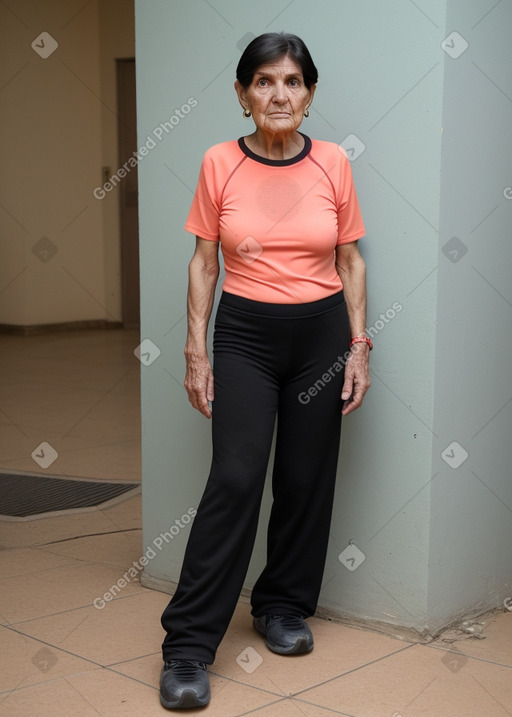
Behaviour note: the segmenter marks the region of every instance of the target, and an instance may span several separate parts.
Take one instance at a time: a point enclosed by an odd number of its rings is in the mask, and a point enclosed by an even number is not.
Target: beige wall
[[[0,11],[2,59],[0,121],[3,129],[0,140],[2,162],[0,224],[0,323],[22,326],[85,320],[104,319],[115,321],[120,319],[120,282],[118,196],[115,191],[102,201],[95,199],[92,192],[101,182],[101,166],[110,165],[115,171],[117,160],[117,141],[115,57],[134,55],[132,0],[94,0],[85,6],[77,2],[25,0],[17,3],[14,12],[1,5]],[[49,33],[59,45],[45,60],[30,45],[43,32]],[[48,48],[48,39],[38,42],[41,52]]]
[[[99,5],[101,89],[101,96],[104,102],[100,107],[102,144],[101,142],[102,166],[110,166],[114,174],[118,166],[117,92],[116,58],[129,58],[135,56],[134,0],[100,0]],[[116,317],[120,320],[122,315],[121,294],[121,275],[119,234],[120,230],[119,197],[119,189],[117,188],[100,201],[102,208],[104,247],[105,306],[109,313],[106,318]],[[95,186],[99,186],[102,180],[99,170],[96,174]]]

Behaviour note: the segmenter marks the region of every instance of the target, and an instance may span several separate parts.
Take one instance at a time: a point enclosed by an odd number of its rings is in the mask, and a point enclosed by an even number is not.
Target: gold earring
[[[243,117],[247,119],[251,117],[251,112],[248,110],[244,109],[243,112]]]
[[[310,116],[309,109],[306,109],[304,113],[304,117],[307,118]]]

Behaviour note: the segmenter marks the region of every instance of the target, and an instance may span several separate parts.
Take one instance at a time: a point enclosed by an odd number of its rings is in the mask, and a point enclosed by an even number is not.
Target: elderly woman
[[[253,548],[276,418],[277,430],[272,482],[273,503],[268,526],[267,562],[252,591],[251,603],[255,629],[264,636],[269,649],[283,655],[306,653],[313,649],[313,637],[305,619],[315,613],[324,568],[332,509],[342,417],[359,407],[369,386],[368,357],[372,345],[365,333],[366,306],[365,265],[356,245],[365,232],[346,154],[334,143],[315,140],[298,131],[312,104],[318,73],[304,42],[293,34],[266,33],[254,39],[245,49],[237,68],[235,87],[244,117],[253,119],[256,130],[247,136],[213,146],[205,153],[194,198],[185,228],[196,236],[196,247],[189,269],[186,389],[192,406],[212,421],[213,457],[210,475],[192,527],[177,590],[161,618],[165,632],[160,698],[166,709],[205,706],[211,698],[206,665],[211,664],[237,604]],[[207,355],[206,336],[219,272],[218,245],[224,256],[226,275],[215,321],[213,372]]]

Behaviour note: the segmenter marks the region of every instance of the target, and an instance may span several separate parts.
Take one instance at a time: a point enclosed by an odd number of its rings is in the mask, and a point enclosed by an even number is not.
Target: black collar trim
[[[258,155],[248,148],[243,137],[238,138],[238,145],[244,154],[251,159],[260,163],[271,166],[287,166],[295,164],[299,162],[303,159],[310,153],[312,145],[311,139],[305,134],[298,132],[304,138],[305,142],[304,147],[298,155],[288,159],[276,160],[263,157]]]

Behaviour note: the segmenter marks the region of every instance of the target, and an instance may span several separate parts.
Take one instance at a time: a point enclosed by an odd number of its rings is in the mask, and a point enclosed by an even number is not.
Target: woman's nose
[[[287,96],[284,84],[277,83],[274,88],[274,101],[279,102],[277,103],[282,103],[287,101]]]

